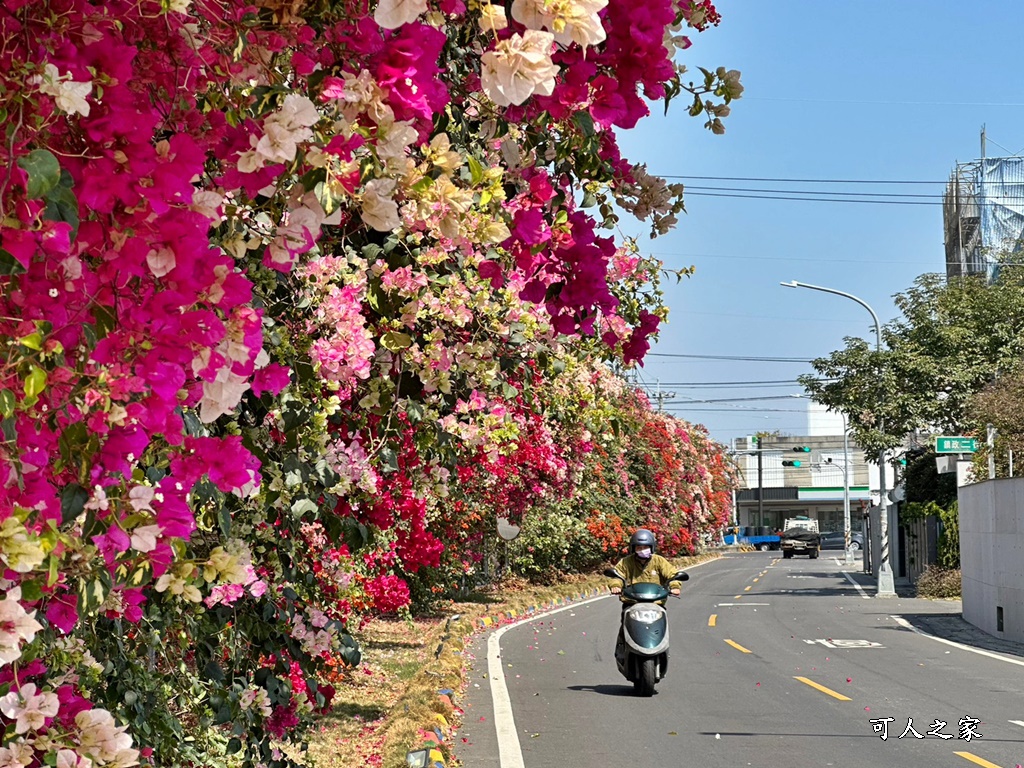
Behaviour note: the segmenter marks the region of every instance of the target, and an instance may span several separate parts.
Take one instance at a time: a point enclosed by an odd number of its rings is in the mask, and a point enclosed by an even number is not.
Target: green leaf
[[[503,394],[506,399],[513,399],[519,394],[519,390],[515,387],[507,383],[502,383],[502,390]]]
[[[325,214],[329,215],[337,209],[337,199],[330,192],[328,183],[320,182],[315,185],[314,190],[315,195]]]
[[[25,267],[10,253],[4,249],[0,249],[0,276],[8,276],[21,274],[26,271]]]
[[[471,181],[474,186],[481,184],[484,179],[484,170],[482,164],[473,156],[469,154],[467,161],[471,174]]]
[[[17,429],[14,417],[10,416],[3,419],[0,423],[0,430],[2,430],[4,440],[7,442],[15,442],[17,437]]]
[[[67,171],[62,171],[62,183],[49,192],[46,196],[47,205],[44,211],[44,219],[68,223],[71,227],[71,241],[77,237],[80,222],[79,205],[77,198],[70,186],[63,183],[63,175]]]
[[[412,345],[412,338],[409,334],[393,331],[389,331],[382,336],[381,341],[381,345],[390,351],[397,351],[408,348]]]
[[[406,406],[406,412],[413,424],[418,423],[423,420],[425,411],[423,405],[414,401],[409,401]]]
[[[595,126],[592,115],[584,110],[574,113],[573,120],[583,133],[586,138],[591,138],[595,136]]]
[[[37,331],[31,334],[26,335],[18,340],[19,344],[33,350],[40,351],[42,348],[43,339],[42,334]]]
[[[214,681],[221,682],[226,678],[223,670],[216,662],[211,660],[204,668],[203,673],[206,678]]]
[[[397,455],[394,449],[385,447],[386,448],[382,448],[379,455],[385,471],[389,471],[393,472],[398,470],[398,466]]]
[[[46,371],[37,366],[32,366],[29,374],[26,378],[24,384],[24,390],[26,397],[34,401],[45,389],[47,381],[47,376]]]
[[[94,305],[92,308],[93,316],[95,323],[96,335],[98,339],[104,339],[116,325],[116,317],[113,308],[105,305]]]
[[[319,508],[313,500],[302,498],[293,503],[290,509],[293,516],[299,518],[307,514],[315,514]]]
[[[218,516],[218,521],[221,532],[224,538],[227,539],[231,537],[232,521],[231,511],[226,506],[222,506],[219,511]]]
[[[90,580],[82,579],[78,581],[76,589],[79,599],[79,610],[84,615],[91,615],[96,613],[105,600],[110,591],[110,575],[102,570],[98,577]]]
[[[118,578],[125,586],[134,588],[143,586],[152,579],[152,564],[148,561],[144,560],[130,570],[123,568],[118,568]]]
[[[61,495],[62,524],[66,525],[79,516],[84,509],[85,504],[89,497],[88,492],[80,485],[76,483],[72,483],[65,487]]]
[[[242,747],[242,743],[240,739],[233,736],[228,742],[226,746],[225,750],[228,755],[234,754],[240,751]]]
[[[16,404],[16,397],[12,391],[4,389],[0,391],[0,416],[7,418],[13,415]]]
[[[41,599],[43,593],[40,583],[33,579],[20,582],[22,601],[32,602]]]
[[[26,188],[26,194],[31,199],[38,199],[43,197],[59,183],[61,174],[60,166],[56,157],[46,149],[37,149],[18,159],[18,164],[26,173],[28,177]]]

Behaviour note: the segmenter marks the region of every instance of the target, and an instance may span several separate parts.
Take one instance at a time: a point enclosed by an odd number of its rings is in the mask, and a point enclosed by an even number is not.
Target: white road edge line
[[[521,747],[515,725],[514,716],[505,680],[500,654],[500,639],[505,632],[525,623],[606,598],[611,595],[601,595],[596,597],[573,603],[542,613],[534,614],[498,629],[488,639],[488,673],[491,683],[492,705],[499,750],[499,765],[503,768],[525,768]]]
[[[500,657],[500,638],[509,630],[526,623],[610,597],[609,593],[559,607],[551,610],[533,614],[496,630],[488,639],[487,648],[488,674],[492,698],[493,717],[499,750],[499,768],[525,768],[516,726]],[[687,571],[711,562],[717,562],[717,558],[685,568]]]
[[[1024,661],[1009,658],[993,652],[975,648],[921,631],[915,627],[908,621],[901,616],[891,614],[891,618],[901,626],[914,632],[920,635],[957,648],[991,658],[1020,666],[1024,666]]]
[[[1008,722],[1024,727],[1024,721],[1018,720],[1009,720]]]
[[[855,581],[850,575],[848,571],[842,571],[844,576],[857,590],[860,594],[862,598],[867,599],[871,599],[871,596],[866,593],[862,586]]]

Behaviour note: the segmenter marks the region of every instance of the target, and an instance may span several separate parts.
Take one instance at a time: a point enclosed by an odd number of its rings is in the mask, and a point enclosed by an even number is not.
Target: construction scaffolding
[[[943,215],[947,278],[984,273],[990,281],[995,277],[1000,263],[1020,260],[1012,257],[1019,252],[1024,244],[1024,157],[1013,156],[1002,158],[986,158],[956,165],[943,196]]]

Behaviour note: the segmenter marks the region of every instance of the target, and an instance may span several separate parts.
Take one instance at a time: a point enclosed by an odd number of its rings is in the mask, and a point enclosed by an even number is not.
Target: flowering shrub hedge
[[[696,431],[628,405],[628,421],[672,457],[643,471],[642,442],[601,444],[601,463],[582,447],[617,421],[615,402],[592,414],[569,397],[577,388],[565,376],[601,376],[597,361],[639,362],[665,313],[654,287],[658,267],[600,233],[625,209],[661,232],[674,224],[682,193],[621,158],[613,132],[648,114],[647,100],[687,95],[714,134],[741,89],[738,73],[719,68],[688,84],[673,56],[719,16],[707,0],[515,0],[506,6],[461,0],[257,0],[7,0],[0,11],[0,122],[5,126],[0,177],[0,432],[0,709],[2,766],[289,765],[299,758],[303,730],[334,695],[323,673],[359,663],[351,623],[445,589],[466,563],[460,545],[486,533],[496,510],[521,518],[587,491],[591,472],[634,474],[632,492],[651,495],[661,535],[681,549],[707,521],[691,502],[695,486],[719,513],[725,506],[700,468],[721,458]]]

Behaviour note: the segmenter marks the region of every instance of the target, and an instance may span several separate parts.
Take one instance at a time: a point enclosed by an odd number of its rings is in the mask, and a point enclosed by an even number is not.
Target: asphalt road
[[[772,551],[729,555],[692,569],[680,600],[669,600],[671,649],[670,671],[651,698],[634,697],[632,685],[618,675],[612,654],[619,613],[618,600],[606,596],[480,636],[471,648],[470,688],[463,701],[464,725],[455,738],[455,752],[465,768],[566,768],[612,765],[791,768],[834,766],[838,768],[950,767],[1019,768],[1024,761],[1024,656],[985,650],[983,640],[968,646],[940,641],[911,630],[911,625],[938,626],[955,619],[959,603],[870,596],[870,582],[857,567],[843,566],[840,553],[785,561]],[[963,719],[977,721],[969,733],[960,727]],[[489,668],[486,644],[491,643],[493,657]]]

